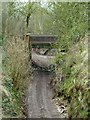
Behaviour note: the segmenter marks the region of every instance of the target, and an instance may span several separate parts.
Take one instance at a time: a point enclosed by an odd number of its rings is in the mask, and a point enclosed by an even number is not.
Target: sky
[[[61,2],[89,2],[90,0],[20,0],[18,1],[25,2],[29,2],[27,1],[34,2],[40,2],[41,1],[43,3],[50,1],[52,2],[56,1]]]
[[[21,2],[29,2],[27,1],[34,2],[41,2],[39,1],[43,2],[47,2],[49,0],[18,0]]]
[[[43,7],[47,6],[47,2],[50,0],[19,0],[17,1],[24,2],[29,2],[27,1],[34,2],[41,2],[42,7]]]
[[[28,2],[28,0],[18,0],[21,2]]]

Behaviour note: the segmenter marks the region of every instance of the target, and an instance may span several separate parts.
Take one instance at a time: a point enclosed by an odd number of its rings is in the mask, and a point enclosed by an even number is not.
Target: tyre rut
[[[52,101],[52,90],[51,90],[49,85],[48,84],[49,80],[50,82],[50,74],[51,76],[50,72],[35,71],[33,75],[33,78],[31,88],[29,86],[28,93],[28,114],[29,118],[60,118],[60,116],[57,109],[55,105]]]

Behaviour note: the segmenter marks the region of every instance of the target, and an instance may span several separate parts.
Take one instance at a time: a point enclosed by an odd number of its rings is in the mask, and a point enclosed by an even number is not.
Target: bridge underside
[[[42,44],[44,43],[38,44],[39,43],[35,44],[32,43],[32,48],[44,48],[49,49],[47,48],[52,48],[52,45],[54,44]]]
[[[32,46],[32,48],[38,48],[36,47],[43,48],[50,48],[53,43],[55,43],[55,42],[57,38],[57,36],[55,35],[32,35],[29,33],[26,35],[29,36],[30,41]]]
[[[52,45],[54,44],[57,39],[57,36],[55,35],[35,35],[27,34],[27,35],[29,39],[29,44],[30,48],[34,48],[32,49],[30,49],[31,55],[31,57],[30,57],[32,61],[32,65],[38,67],[36,68],[40,67],[38,68],[45,68],[43,69],[47,68],[45,69],[52,68],[53,64],[50,62],[50,58],[51,59],[54,57],[47,56],[47,52],[51,49],[52,49]],[[46,48],[46,52],[44,54],[40,54],[40,52],[38,52],[44,48],[45,50]],[[37,48],[39,49],[34,49]]]

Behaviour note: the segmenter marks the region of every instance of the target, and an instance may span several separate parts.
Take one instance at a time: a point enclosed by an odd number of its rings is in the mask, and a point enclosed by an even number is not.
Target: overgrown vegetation
[[[25,92],[27,85],[29,82],[30,67],[29,58],[29,52],[28,45],[26,41],[27,40],[25,36],[24,39],[23,39],[19,37],[8,37],[10,38],[6,38],[5,41],[4,47],[5,53],[4,70],[5,73],[4,78],[3,85],[7,91],[5,92],[4,90],[3,99],[3,107],[4,113],[6,116],[8,115],[12,117],[14,117],[15,114],[15,117],[22,117],[23,113],[26,115],[25,110],[26,112],[25,105]],[[24,105],[24,109],[23,107]]]
[[[87,24],[88,19],[87,15],[88,15],[87,9],[88,5],[87,3],[56,3],[53,8],[54,8],[53,13],[54,11],[56,27],[57,26],[59,26],[57,31],[59,38],[58,42],[56,43],[55,47],[57,51],[56,56],[56,81],[55,79],[56,87],[56,93],[58,96],[59,97],[63,96],[63,100],[66,100],[68,105],[68,113],[70,118],[89,118],[90,116],[90,97],[89,93],[90,91],[88,86],[87,88],[88,80],[88,45],[87,47],[88,41],[88,34],[87,37],[84,37],[87,32],[88,28],[88,22]],[[61,54],[60,50],[64,50],[64,54]]]
[[[89,114],[90,110],[89,112],[90,97],[89,92],[90,92],[88,84],[88,48],[87,44],[88,42],[88,38],[86,37],[75,45],[72,46],[68,52],[64,59],[65,60],[63,64],[58,67],[57,72],[57,78],[56,76],[57,85],[56,83],[57,88],[56,92],[60,98],[62,96],[65,101],[66,99],[68,106],[68,111],[69,117],[74,118],[85,118],[89,117],[90,113]],[[64,77],[61,77],[62,76]]]
[[[87,38],[88,28],[88,3],[86,2],[47,2],[45,5],[40,2],[36,3],[37,2],[33,3],[27,2],[29,3],[11,2],[3,2],[2,16],[3,34],[5,44],[4,42],[5,57],[3,61],[4,76],[3,85],[3,106],[4,114],[10,116],[15,117],[13,116],[21,117],[23,109],[22,111],[21,105],[23,101],[21,102],[24,90],[24,89],[28,83],[30,64],[28,61],[29,56],[26,38],[14,37],[13,36],[17,35],[17,36],[27,34],[25,33],[30,32],[32,34],[54,34],[58,35],[58,40],[53,47],[56,51],[55,62],[56,67],[55,70],[56,74],[56,78],[54,80],[56,91],[56,95],[63,98],[63,100],[67,101],[68,107],[68,113],[70,118],[90,118],[90,94],[89,96],[90,88],[90,83],[88,79],[88,45],[87,47],[88,42]],[[1,42],[2,38],[0,35],[0,45],[2,44]],[[11,38],[10,35],[12,35],[12,36]]]
[[[12,78],[9,78],[11,77],[7,75],[6,76],[7,72],[4,77],[3,83],[2,94],[2,104],[3,112],[2,110],[3,116],[4,117],[17,117],[18,115],[18,117],[22,116],[21,106],[19,101],[20,99],[18,94],[13,91],[13,86],[12,81],[13,83]]]

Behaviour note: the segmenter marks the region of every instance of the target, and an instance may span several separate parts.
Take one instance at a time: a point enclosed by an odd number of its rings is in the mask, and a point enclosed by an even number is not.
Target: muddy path
[[[51,89],[49,84],[50,80],[51,74],[50,72],[34,71],[33,78],[31,85],[29,86],[28,93],[28,117],[31,118],[61,118],[61,117],[58,111],[54,102],[52,101],[53,93]]]

